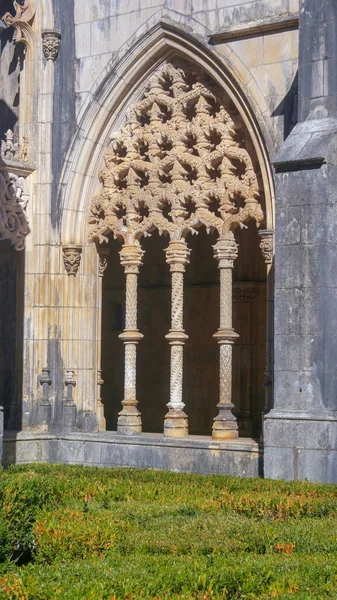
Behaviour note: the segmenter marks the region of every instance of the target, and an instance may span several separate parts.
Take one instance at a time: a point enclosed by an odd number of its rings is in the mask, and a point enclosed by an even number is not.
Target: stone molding
[[[76,276],[81,262],[82,247],[74,244],[70,244],[63,246],[63,255],[64,265],[67,272],[69,276]]]
[[[27,196],[22,194],[23,190],[23,178],[19,178],[15,175],[8,173],[7,168],[0,163],[0,240],[9,240],[14,249],[19,251],[25,249],[25,240],[26,236],[29,232],[29,228],[27,218],[24,211],[24,208],[28,201]]]
[[[24,4],[22,5],[17,2],[15,4],[16,13],[14,16],[8,12],[4,14],[1,18],[7,28],[14,27],[16,31],[16,43],[22,42],[28,45],[30,45],[35,36],[34,35],[32,27],[32,22],[34,21],[36,10],[36,0],[25,0]]]
[[[56,30],[43,30],[42,33],[42,46],[44,55],[46,60],[50,60],[55,61],[58,55],[60,49],[61,39],[61,35],[60,31]]]

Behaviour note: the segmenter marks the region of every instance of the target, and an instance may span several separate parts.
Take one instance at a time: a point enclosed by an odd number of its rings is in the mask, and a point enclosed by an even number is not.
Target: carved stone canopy
[[[99,173],[102,186],[100,194],[92,200],[90,215],[90,240],[99,243],[107,241],[110,233],[127,244],[136,244],[155,229],[170,236],[171,241],[184,239],[189,232],[196,233],[202,225],[209,231],[217,230],[221,237],[253,219],[258,227],[265,220],[260,202],[261,194],[254,154],[243,122],[234,106],[218,85],[197,67],[179,58],[173,58],[159,67],[149,81],[142,99],[131,107],[121,131],[115,135],[104,156],[105,168]]]

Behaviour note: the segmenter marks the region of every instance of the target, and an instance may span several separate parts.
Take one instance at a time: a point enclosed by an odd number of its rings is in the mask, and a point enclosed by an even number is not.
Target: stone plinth
[[[114,432],[105,432],[82,434],[58,434],[27,432],[13,433],[9,432],[5,434],[4,449],[4,466],[36,462],[43,462],[69,464],[82,464],[88,466],[150,468],[184,472],[192,472],[204,474],[222,474],[245,477],[254,477],[262,475],[262,448],[255,440],[246,438],[224,442],[216,442],[209,437],[199,436],[191,436],[187,439],[168,438],[163,435],[153,434],[144,434],[131,436],[118,434]]]

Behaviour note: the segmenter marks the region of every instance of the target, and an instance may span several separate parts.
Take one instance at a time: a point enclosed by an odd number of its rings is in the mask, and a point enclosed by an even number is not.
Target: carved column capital
[[[44,30],[42,33],[42,46],[44,55],[47,60],[55,61],[58,55],[60,47],[61,39],[61,33],[56,30]]]
[[[264,260],[266,264],[272,264],[273,259],[274,241],[274,234],[273,230],[262,230],[258,232],[261,239],[260,243],[260,247]]]
[[[185,239],[180,241],[171,241],[168,247],[165,251],[166,255],[166,261],[170,266],[170,272],[185,272],[185,266],[190,263],[189,259],[191,251],[187,246]]]
[[[82,247],[78,245],[72,244],[68,244],[70,245],[63,246],[63,253],[64,265],[67,272],[69,276],[76,276],[81,262]]]
[[[144,255],[144,251],[141,249],[140,245],[130,245],[124,244],[120,252],[120,260],[121,264],[124,268],[126,274],[139,274],[139,268],[142,264],[142,259]]]
[[[233,233],[230,233],[225,236],[221,236],[213,247],[214,251],[214,258],[218,261],[219,265],[219,269],[229,268],[233,268],[234,262],[238,255],[238,245],[235,241]]]
[[[99,277],[103,277],[104,274],[108,265],[109,249],[107,248],[98,248],[99,264],[98,271]]]

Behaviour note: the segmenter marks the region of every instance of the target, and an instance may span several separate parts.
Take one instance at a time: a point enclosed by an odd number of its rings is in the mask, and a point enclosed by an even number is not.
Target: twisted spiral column
[[[232,327],[232,270],[234,265],[234,261],[238,254],[238,247],[235,241],[233,233],[231,232],[219,238],[218,242],[214,246],[214,256],[218,263],[220,271],[220,326],[214,337],[219,343],[220,364],[219,401],[217,405],[219,413],[215,418],[213,424],[212,437],[219,440],[228,439],[234,439],[238,437],[238,427],[236,418],[231,411],[234,407],[232,400],[232,348],[234,341],[238,336],[234,331]]]
[[[188,435],[188,420],[186,415],[183,410],[185,405],[182,400],[183,384],[183,347],[185,342],[188,338],[183,329],[183,305],[184,277],[185,267],[189,262],[190,251],[187,246],[184,240],[170,242],[166,252],[166,262],[170,265],[171,277],[171,328],[169,332],[165,337],[169,342],[171,350],[170,365],[170,400],[167,405],[168,409],[164,422],[164,435],[171,437],[184,437]]]
[[[136,396],[136,361],[137,345],[143,336],[137,328],[137,291],[139,268],[142,263],[142,258],[144,253],[139,245],[123,245],[120,255],[120,259],[126,275],[126,298],[125,329],[118,337],[124,342],[125,348],[124,394],[123,405],[122,411],[118,414],[117,432],[121,434],[129,434],[140,433],[142,429],[141,415],[137,407],[138,403]]]
[[[102,320],[102,286],[104,273],[108,265],[109,248],[98,248],[98,271],[97,294],[97,311],[96,315],[97,321],[96,320],[97,334],[97,388],[96,411],[99,430],[106,430],[106,422],[104,414],[104,406],[102,402],[101,392],[104,381],[102,377],[101,358],[101,350],[102,338],[101,334]]]

